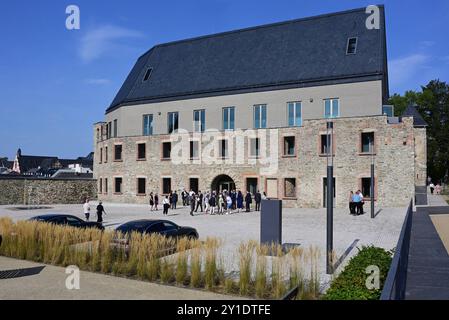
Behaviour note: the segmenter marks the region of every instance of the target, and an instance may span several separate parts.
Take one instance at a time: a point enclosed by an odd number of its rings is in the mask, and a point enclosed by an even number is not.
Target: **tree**
[[[391,97],[389,103],[395,105],[395,114],[399,117],[408,105],[416,105],[419,112],[428,125],[427,132],[427,166],[428,174],[435,182],[440,181],[448,182],[449,174],[449,84],[438,80],[432,80],[426,86],[422,86],[420,92],[408,91],[403,96],[395,94]]]

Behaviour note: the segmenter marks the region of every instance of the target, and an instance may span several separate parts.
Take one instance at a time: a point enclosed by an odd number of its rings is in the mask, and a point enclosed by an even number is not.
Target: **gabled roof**
[[[380,29],[367,30],[365,8],[288,21],[157,45],[139,58],[108,109],[107,113],[121,106],[237,93],[272,90],[308,86],[384,79],[384,93],[388,91],[384,7],[380,6]],[[357,37],[357,54],[346,54],[348,39],[352,37]],[[153,69],[148,81],[143,81],[148,68]]]
[[[413,106],[409,105],[404,111],[402,115],[402,117],[413,117],[415,127],[427,127],[428,125],[421,115],[417,109],[417,106]]]

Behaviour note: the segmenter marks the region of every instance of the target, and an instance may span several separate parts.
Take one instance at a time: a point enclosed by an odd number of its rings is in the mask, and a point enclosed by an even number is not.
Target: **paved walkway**
[[[409,260],[407,274],[406,299],[410,300],[425,299],[432,300],[449,299],[449,255],[435,226],[432,221],[431,216],[436,215],[449,215],[449,207],[442,197],[437,195],[429,195],[429,207],[418,207],[413,216],[410,245]]]
[[[179,288],[172,286],[167,286],[146,282],[88,272],[80,271],[80,290],[71,290],[67,289],[65,283],[68,276],[65,272],[65,268],[45,265],[45,267],[39,274],[25,277],[9,279],[0,279],[0,300],[5,299],[32,300],[58,300],[62,299],[87,300],[114,300],[116,299],[125,300],[129,299],[138,300],[219,300],[240,299],[240,297],[228,296],[204,291]],[[43,266],[43,264],[8,258],[0,256],[0,271]]]

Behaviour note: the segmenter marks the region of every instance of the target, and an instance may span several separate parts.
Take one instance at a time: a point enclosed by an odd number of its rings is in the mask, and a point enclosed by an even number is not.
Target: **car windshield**
[[[136,232],[143,233],[147,228],[149,224],[148,222],[144,221],[140,222],[138,222],[126,223],[118,227],[116,230],[117,231],[124,233],[130,233],[134,231]]]

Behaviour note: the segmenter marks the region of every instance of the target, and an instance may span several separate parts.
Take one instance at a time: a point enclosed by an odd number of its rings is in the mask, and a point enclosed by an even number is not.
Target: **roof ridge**
[[[321,19],[339,15],[363,11],[365,11],[367,7],[360,7],[358,8],[351,9],[335,12],[327,13],[306,17],[287,20],[271,23],[264,24],[256,26],[242,28],[226,31],[210,34],[204,35],[161,43],[155,45],[144,53],[138,59],[142,58],[152,50],[156,48],[194,41],[227,35],[256,30],[266,28],[278,26],[305,21]],[[378,7],[383,9],[384,5],[379,3]]]

